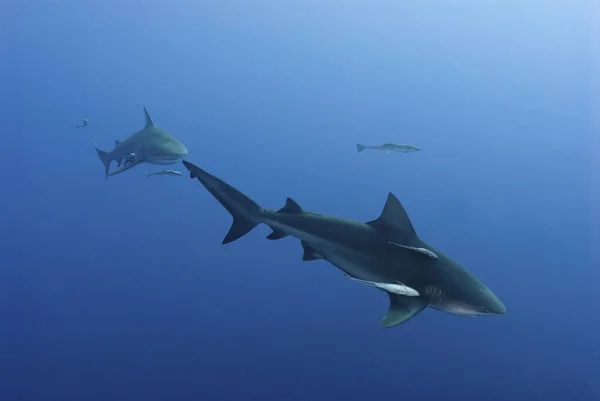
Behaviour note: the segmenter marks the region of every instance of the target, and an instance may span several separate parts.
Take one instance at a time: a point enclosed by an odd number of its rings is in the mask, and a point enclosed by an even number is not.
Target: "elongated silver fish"
[[[422,149],[418,147],[413,145],[403,144],[398,144],[386,143],[382,145],[372,146],[368,146],[360,144],[357,144],[357,152],[361,152],[366,149],[370,149],[383,151],[386,153],[396,152],[403,153],[407,153],[421,151]]]
[[[167,169],[152,173],[146,173],[146,177],[157,175],[162,175],[177,176],[181,176],[184,174],[176,170]]]
[[[379,288],[385,291],[393,294],[406,296],[417,297],[421,294],[416,290],[399,282],[395,283],[384,283],[365,280],[359,279],[348,274],[344,273],[344,276],[350,279],[359,283]]]

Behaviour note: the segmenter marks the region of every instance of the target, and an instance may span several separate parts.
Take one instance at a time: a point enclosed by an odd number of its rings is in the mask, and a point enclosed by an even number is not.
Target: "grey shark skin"
[[[113,150],[109,152],[102,151],[96,146],[96,150],[105,168],[105,177],[119,174],[141,163],[147,163],[161,165],[166,165],[175,164],[188,154],[185,146],[167,132],[155,125],[145,106],[144,108],[145,120],[145,124],[144,128],[122,141],[115,141],[115,146]],[[134,160],[120,167],[113,172],[109,172],[111,161],[117,161],[120,165],[122,161],[132,156],[134,156]]]
[[[406,153],[421,151],[422,149],[416,146],[405,144],[399,144],[385,143],[385,144],[374,146],[368,146],[360,144],[356,145],[358,154],[366,149],[379,150],[389,153],[393,152]]]
[[[233,216],[233,223],[222,244],[227,244],[240,238],[261,223],[269,225],[274,231],[266,238],[273,240],[281,239],[289,235],[300,239],[304,252],[303,261],[324,259],[348,275],[360,280],[381,283],[401,284],[417,291],[419,296],[405,296],[389,293],[390,305],[389,310],[381,322],[381,327],[392,327],[407,321],[421,312],[424,308],[429,307],[453,314],[471,316],[504,314],[506,310],[503,304],[489,289],[466,270],[442,253],[436,250],[418,237],[407,214],[395,196],[390,193],[380,217],[367,223],[317,214],[305,211],[295,202],[288,198],[284,207],[277,211],[262,208],[249,198],[234,188],[184,159],[183,163],[190,172],[190,178],[196,178]]]

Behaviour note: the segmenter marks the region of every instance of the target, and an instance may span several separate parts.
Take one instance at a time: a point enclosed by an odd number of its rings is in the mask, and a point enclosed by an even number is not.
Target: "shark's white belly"
[[[170,165],[175,164],[181,160],[182,159],[162,159],[148,158],[144,161],[150,164],[159,165]]]

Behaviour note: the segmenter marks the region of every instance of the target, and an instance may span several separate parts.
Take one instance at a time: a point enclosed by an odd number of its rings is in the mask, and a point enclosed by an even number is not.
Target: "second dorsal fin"
[[[299,206],[297,202],[290,198],[288,198],[287,197],[285,206],[284,206],[276,212],[279,213],[302,213],[303,211],[301,207]]]

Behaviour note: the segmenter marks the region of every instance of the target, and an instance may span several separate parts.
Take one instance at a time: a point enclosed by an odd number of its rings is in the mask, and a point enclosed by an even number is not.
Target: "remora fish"
[[[344,273],[345,276],[350,279],[359,283],[371,286],[376,287],[390,293],[398,295],[411,296],[419,296],[420,294],[415,290],[400,283],[381,283],[363,280],[356,278]]]
[[[356,144],[357,152],[361,152],[366,149],[380,150],[389,153],[393,152],[408,153],[412,152],[421,151],[422,149],[416,146],[405,144],[398,144],[386,143],[382,145],[372,146],[367,146],[360,144]]]
[[[274,231],[266,238],[273,240],[281,239],[289,235],[301,240],[304,262],[323,258],[345,273],[357,279],[377,283],[401,284],[418,292],[420,296],[403,296],[387,291],[390,302],[389,310],[381,322],[381,327],[392,327],[408,321],[427,307],[438,309],[452,314],[471,316],[504,314],[506,310],[501,301],[482,283],[461,266],[420,239],[403,207],[393,194],[389,193],[384,209],[379,218],[367,223],[317,214],[305,211],[294,201],[288,198],[284,207],[276,211],[262,208],[245,195],[221,180],[184,159],[183,163],[190,172],[190,178],[196,178],[214,196],[233,217],[233,223],[222,244],[237,240],[261,223],[269,225]]]
[[[176,170],[167,169],[151,173],[147,172],[146,174],[146,178],[147,177],[158,175],[164,175],[177,176],[181,176],[184,174]]]
[[[115,146],[113,150],[109,152],[102,151],[95,146],[99,157],[105,168],[105,177],[119,174],[141,163],[147,163],[161,165],[167,165],[174,164],[181,160],[187,154],[187,150],[185,146],[164,130],[155,125],[146,108],[144,106],[145,120],[145,124],[144,128],[122,141],[115,141]],[[128,163],[114,171],[109,173],[111,161],[116,161],[119,163],[133,154],[135,158],[132,162]]]

